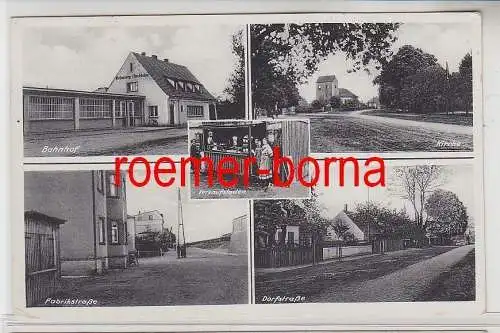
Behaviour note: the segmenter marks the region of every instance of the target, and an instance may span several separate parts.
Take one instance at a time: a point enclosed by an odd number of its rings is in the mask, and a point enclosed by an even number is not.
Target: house
[[[75,90],[31,87],[23,87],[23,116],[25,133],[40,133],[92,129],[119,128],[149,125],[172,126],[181,126],[187,124],[187,119],[196,119],[203,120],[216,119],[216,100],[186,66],[172,63],[167,59],[160,60],[156,55],[148,56],[144,53],[130,52],[108,87],[101,87],[92,92]]]
[[[100,273],[109,268],[126,268],[128,252],[127,246],[129,230],[127,228],[125,173],[121,174],[122,179],[121,186],[116,186],[114,182],[114,171],[93,170],[95,171],[61,171],[25,172],[24,186],[25,198],[25,211],[33,211],[66,222],[60,226],[59,235],[61,270],[63,276],[74,275],[79,276]]]
[[[298,245],[299,243],[299,235],[300,227],[296,225],[287,225],[286,228],[285,239],[285,243],[288,244],[294,244]],[[283,230],[279,228],[276,230],[275,237],[275,241],[278,243],[282,236]]]
[[[358,96],[353,93],[349,90],[344,88],[340,88],[339,91],[339,95],[338,95],[340,99],[342,104],[351,103],[357,103],[358,101]]]
[[[379,99],[378,97],[373,97],[367,102],[367,106],[371,108],[379,109],[380,108],[380,104]]]
[[[373,221],[365,221],[355,220],[352,215],[352,213],[348,211],[346,204],[344,209],[337,214],[332,220],[332,224],[337,225],[344,225],[348,228],[348,232],[352,234],[355,240],[360,241],[367,241],[371,240],[378,235],[380,231]],[[327,233],[324,240],[331,241],[338,241],[343,239],[337,234],[332,226],[327,228]]]
[[[135,231],[137,235],[144,232],[162,232],[164,229],[164,215],[157,210],[152,210],[154,211],[140,212],[134,216],[135,224]]]
[[[325,102],[329,102],[332,96],[339,96],[338,80],[335,75],[328,75],[326,76],[321,76],[317,79],[316,84],[316,100]]]
[[[234,253],[248,253],[248,231],[249,227],[247,214],[240,216],[233,219],[232,224],[232,231],[230,235],[229,252]]]

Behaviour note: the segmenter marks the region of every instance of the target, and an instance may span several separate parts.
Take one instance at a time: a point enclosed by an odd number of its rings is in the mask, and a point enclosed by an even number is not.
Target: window
[[[98,228],[99,226],[99,243],[102,244],[106,244],[106,227],[105,220],[103,217],[99,217]]]
[[[158,106],[149,106],[149,116],[152,118],[158,118]]]
[[[186,83],[186,90],[189,91],[193,91],[193,85],[190,83]]]
[[[149,215],[148,218],[149,220],[153,220],[153,215]]]
[[[115,103],[115,118],[121,118],[125,117],[126,111],[126,102],[124,101],[120,101]]]
[[[176,86],[176,85],[175,81],[169,78],[167,78],[167,80],[172,87],[175,88]]]
[[[107,118],[111,118],[112,105],[113,103],[111,99],[91,98],[80,98],[80,118],[89,119]]]
[[[74,98],[59,97],[41,96],[29,96],[25,108],[27,108],[28,116],[30,120],[39,120],[52,119],[69,120],[73,119],[74,105]]]
[[[114,244],[118,244],[119,242],[118,225],[116,221],[113,221],[111,227],[111,243]]]
[[[318,89],[321,90],[321,86],[318,86]]]
[[[187,113],[188,117],[203,117],[204,115],[204,113],[203,106],[195,105],[188,105],[187,108]]]
[[[179,81],[178,83],[177,81],[178,87],[176,88],[183,90],[184,90],[185,86],[184,87],[184,82]]]
[[[108,196],[115,197],[119,197],[119,193],[118,188],[114,182],[114,179],[115,175],[113,174],[109,174],[108,179]]]
[[[287,239],[288,243],[295,243],[294,234],[295,236],[294,232],[288,232]]]
[[[102,170],[98,170],[97,173],[97,190],[101,193],[105,192],[103,191],[104,177],[103,172]]]
[[[130,70],[131,73],[133,70],[133,64],[132,62],[129,64]]]
[[[200,92],[200,85],[196,84],[194,86],[196,92]]]
[[[127,84],[127,92],[137,92],[138,90],[138,83],[136,82],[130,82],[128,83]]]

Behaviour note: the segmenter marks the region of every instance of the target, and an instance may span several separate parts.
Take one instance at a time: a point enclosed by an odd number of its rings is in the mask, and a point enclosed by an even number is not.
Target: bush
[[[320,109],[324,106],[324,102],[318,100],[314,100],[311,104],[311,107],[314,109]]]

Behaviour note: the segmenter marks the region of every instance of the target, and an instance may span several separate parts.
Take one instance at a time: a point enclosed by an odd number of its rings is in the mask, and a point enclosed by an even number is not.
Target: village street
[[[187,128],[146,127],[136,127],[134,128],[116,130],[110,129],[105,130],[55,133],[33,134],[26,135],[24,139],[24,157],[30,157],[86,156],[102,155],[106,156],[121,155],[162,155],[187,154]],[[50,148],[57,147],[65,147],[74,148],[79,147],[73,152],[44,152],[43,149],[46,146]]]
[[[248,278],[247,255],[237,255],[191,247],[187,248],[187,258],[177,259],[175,251],[171,250],[162,257],[144,258],[139,259],[139,266],[133,266],[126,269],[114,269],[101,276],[77,278],[64,278],[60,286],[60,291],[51,298],[61,299],[72,298],[87,299],[91,298],[98,301],[97,306],[146,306],[227,304],[248,303]]]
[[[378,302],[401,301],[419,301],[426,292],[433,288],[440,275],[449,271],[473,250],[473,246],[449,247],[442,246],[423,249],[411,249],[393,252],[381,255],[372,255],[357,259],[343,261],[336,261],[319,265],[272,273],[256,273],[256,303],[262,303],[264,296],[272,297],[277,296],[305,296],[305,302]]]
[[[411,151],[473,151],[473,131],[471,126],[465,126],[432,122],[424,122],[390,117],[386,117],[365,113],[370,110],[328,113],[313,114],[315,113],[294,115],[291,117],[309,117],[311,126],[311,151],[316,153],[339,152],[388,152]]]

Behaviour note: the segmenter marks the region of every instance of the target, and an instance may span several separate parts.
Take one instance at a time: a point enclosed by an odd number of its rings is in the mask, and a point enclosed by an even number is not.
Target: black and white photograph
[[[473,107],[473,61],[480,60],[480,20],[457,21],[380,23],[358,22],[351,23],[259,24],[251,25],[251,47],[252,112],[255,119],[297,117],[309,118],[311,123],[311,152],[316,153],[347,152],[473,152],[473,124],[482,118]]]
[[[309,121],[305,119],[288,119],[284,120],[211,121],[189,121],[190,158],[200,162],[196,164],[191,163],[191,199],[212,199],[231,198],[236,199],[249,198],[310,198],[310,188],[302,184],[310,181],[308,163],[300,162],[309,156]]]
[[[350,186],[340,187],[315,187],[311,200],[254,200],[254,236],[255,304],[282,303],[408,302],[472,301],[476,299],[475,218],[473,164],[461,163],[457,164],[428,164],[392,166],[387,169],[387,186],[374,188]],[[352,170],[347,178],[352,176]]]
[[[25,157],[95,156],[130,155],[175,155],[187,153],[187,120],[245,119],[245,51],[246,35],[244,26],[217,24],[169,24],[170,20],[157,18],[154,24],[131,25],[121,24],[122,19],[96,18],[66,18],[61,25],[54,24],[55,17],[48,25],[27,24],[22,30],[22,50],[20,70],[22,74],[23,115],[18,116],[23,121]]]
[[[133,186],[128,180],[125,172],[120,172],[121,185],[116,184],[114,171],[102,170],[26,171],[25,176],[25,249],[26,307],[91,307],[249,304],[248,246],[249,242],[249,203],[244,201],[231,202],[221,201],[192,202],[188,200],[188,190],[179,187],[163,188],[154,183],[141,188]]]

